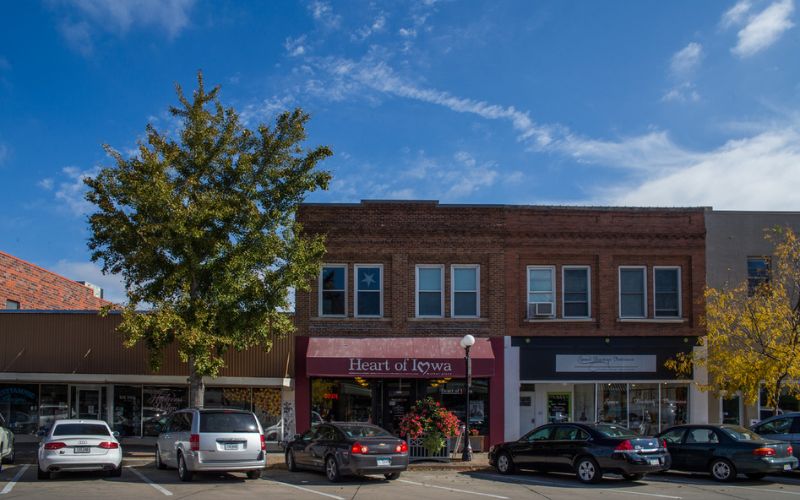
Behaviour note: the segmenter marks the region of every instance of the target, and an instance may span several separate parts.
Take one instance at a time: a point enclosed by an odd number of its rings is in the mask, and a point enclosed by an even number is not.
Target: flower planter
[[[411,438],[407,440],[409,448],[409,462],[422,461],[434,461],[449,462],[451,453],[455,444],[455,438],[448,438],[446,441],[446,445],[438,452],[434,454],[430,454],[427,449],[423,446],[423,437]]]
[[[470,436],[470,444],[472,448],[473,452],[482,452],[486,450],[485,444],[485,440],[486,436],[482,436],[478,435],[479,436]],[[457,454],[463,452],[463,442],[459,444],[458,450],[456,450]]]

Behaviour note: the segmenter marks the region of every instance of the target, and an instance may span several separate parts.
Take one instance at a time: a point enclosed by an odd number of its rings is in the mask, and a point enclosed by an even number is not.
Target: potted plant
[[[430,397],[417,401],[403,418],[400,423],[401,436],[411,439],[422,439],[422,445],[431,457],[441,451],[447,443],[447,439],[457,435],[460,425],[458,418]]]

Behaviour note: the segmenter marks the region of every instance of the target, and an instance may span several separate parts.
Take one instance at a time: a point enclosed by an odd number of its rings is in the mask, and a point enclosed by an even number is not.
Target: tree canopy
[[[217,376],[224,364],[222,356],[229,348],[240,350],[256,346],[270,347],[272,338],[292,332],[289,289],[308,290],[310,277],[318,273],[325,246],[322,237],[303,236],[294,217],[296,209],[309,192],[327,188],[331,175],[316,166],[333,152],[326,146],[304,149],[309,115],[299,109],[278,115],[273,126],[262,124],[248,129],[234,109],[220,104],[218,86],[207,92],[200,72],[191,100],[186,98],[180,85],[175,85],[179,104],[168,110],[182,125],[176,133],[161,132],[149,123],[137,153],[127,157],[107,145],[103,146],[116,165],[103,168],[96,177],[87,179],[87,199],[97,208],[90,216],[92,261],[101,261],[103,272],[122,275],[128,299],[120,328],[129,346],[144,341],[151,354],[151,366],[158,369],[165,347],[176,342],[181,359],[189,364],[193,406],[202,406],[204,376]],[[144,304],[149,310],[136,312]]]
[[[691,374],[692,365],[706,367],[709,372],[709,383],[703,389],[731,395],[739,392],[748,404],[756,403],[761,387],[765,389],[769,406],[777,409],[781,394],[800,395],[800,242],[791,228],[773,228],[766,231],[766,238],[774,244],[769,279],[754,289],[746,281],[731,289],[707,288],[706,293],[706,336],[699,341],[707,348],[702,356],[688,354],[669,361],[667,365],[682,374]]]

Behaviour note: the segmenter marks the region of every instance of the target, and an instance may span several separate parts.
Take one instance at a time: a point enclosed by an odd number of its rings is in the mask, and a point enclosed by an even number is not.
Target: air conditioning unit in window
[[[527,316],[529,319],[542,318],[549,318],[553,316],[553,312],[554,304],[550,302],[540,302],[538,303],[528,304],[528,312]]]

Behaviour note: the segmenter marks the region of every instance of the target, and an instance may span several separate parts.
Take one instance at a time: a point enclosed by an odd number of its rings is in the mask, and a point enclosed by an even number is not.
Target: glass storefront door
[[[77,418],[82,419],[101,419],[101,393],[99,388],[84,388],[78,387],[76,390],[76,400]]]

